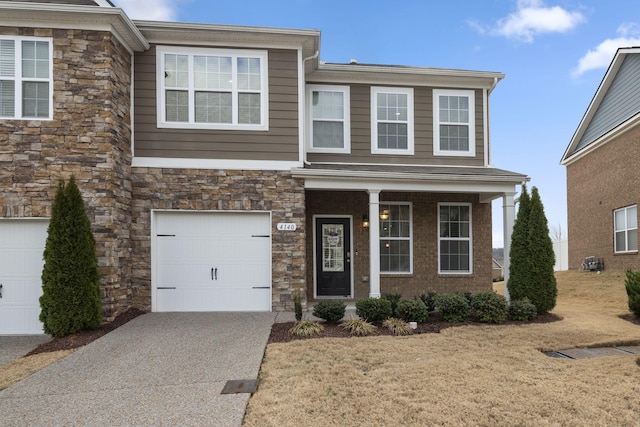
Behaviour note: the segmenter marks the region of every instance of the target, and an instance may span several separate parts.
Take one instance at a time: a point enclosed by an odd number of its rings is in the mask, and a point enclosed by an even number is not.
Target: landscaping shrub
[[[420,298],[427,308],[428,311],[431,312],[435,310],[435,304],[434,300],[437,293],[433,291],[430,291],[426,294],[421,294]]]
[[[459,293],[450,293],[452,294],[437,295],[435,298],[435,305],[437,309],[442,315],[443,319],[448,322],[460,322],[469,317],[470,311],[470,307],[467,298]]]
[[[301,321],[302,319],[302,308],[300,291],[296,290],[293,294],[294,309],[296,322],[297,321]]]
[[[473,296],[471,306],[474,311],[475,318],[478,322],[487,323],[501,323],[506,319],[507,313],[507,303],[505,297],[492,291],[484,291]]]
[[[387,319],[383,322],[383,326],[391,331],[393,335],[400,336],[413,334],[413,331],[408,323],[401,319],[391,317]]]
[[[628,297],[628,304],[629,308],[636,316],[640,316],[640,272],[634,272],[630,270],[626,270],[626,275],[625,286]]]
[[[529,299],[525,297],[525,298],[511,302],[508,311],[510,319],[516,321],[527,321],[531,320],[537,316],[537,310],[535,306]]]
[[[388,299],[368,297],[360,300],[356,302],[356,314],[360,317],[370,322],[375,323],[381,322],[391,317],[392,315],[392,310],[391,303]]]
[[[397,307],[402,297],[403,296],[399,293],[384,293],[386,294],[382,294],[381,298],[389,300],[391,303],[392,312],[392,316],[396,316],[397,314]]]
[[[41,310],[39,318],[43,324],[44,332],[55,337],[61,337],[86,329],[94,329],[101,325],[103,314],[99,286],[99,273],[95,249],[96,243],[91,230],[91,224],[86,214],[82,197],[72,175],[67,185],[61,179],[53,203],[44,254],[44,265],[42,273],[42,295],[39,300]]]
[[[303,320],[295,323],[293,327],[289,330],[289,334],[297,336],[306,337],[310,337],[319,335],[324,329],[324,326],[316,322],[309,320]]]
[[[352,319],[354,318],[347,320],[340,324],[341,327],[349,331],[350,335],[361,336],[371,335],[377,327],[363,319]]]
[[[412,322],[423,323],[427,321],[429,313],[426,306],[421,299],[401,299],[398,304],[395,314],[395,316],[407,322]]]
[[[344,317],[346,309],[346,305],[342,301],[336,300],[322,300],[315,305],[313,309],[313,316],[323,319],[328,323],[337,323]]]
[[[497,277],[493,277],[492,281],[495,282],[500,282],[504,281],[504,277],[503,276],[499,276]]]

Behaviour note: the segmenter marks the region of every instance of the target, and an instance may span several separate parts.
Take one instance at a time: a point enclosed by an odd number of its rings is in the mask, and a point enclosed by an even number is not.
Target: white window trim
[[[48,37],[11,36],[4,36],[0,35],[0,40],[13,40],[15,43],[15,70],[14,77],[0,77],[3,80],[14,80],[15,116],[0,116],[0,119],[25,120],[53,120],[53,114],[53,39]],[[43,79],[39,78],[35,79],[25,78],[22,77],[22,41],[39,41],[48,43],[49,53],[49,75],[48,79]],[[48,111],[49,113],[47,117],[41,117],[23,116],[23,103],[22,82],[25,81],[48,82],[49,86],[48,103],[49,101]]]
[[[614,230],[614,253],[620,254],[629,253],[637,253],[639,249],[633,249],[629,250],[629,243],[627,239],[627,235],[629,231],[634,230],[634,228],[627,228],[628,218],[628,212],[630,208],[636,208],[636,216],[637,214],[637,205],[630,205],[622,208],[615,209],[613,213]],[[624,232],[625,238],[625,246],[626,250],[622,251],[617,251],[617,232]],[[625,219],[624,228],[619,230],[616,229],[616,213],[622,211],[625,213]],[[636,233],[638,229],[636,226]],[[636,220],[637,223],[637,217]]]
[[[371,154],[379,154],[414,155],[414,92],[413,88],[385,87],[381,87],[371,86],[371,99],[370,103],[371,113]],[[407,95],[407,149],[384,149],[378,148],[378,133],[377,102],[377,95],[382,93],[391,94],[400,94]]]
[[[157,123],[158,128],[192,129],[269,131],[269,115],[268,52],[261,50],[228,49],[206,48],[194,48],[171,46],[156,46],[156,55]],[[195,55],[230,56],[234,58],[233,65],[234,71],[237,63],[235,60],[238,56],[260,58],[261,62],[261,124],[237,124],[195,123],[195,110],[193,94],[195,90],[193,86],[193,59]],[[189,122],[166,122],[164,64],[164,54],[189,55]],[[237,120],[237,98],[238,90],[236,84],[238,79],[234,79],[232,91],[233,99],[233,115]]]
[[[344,153],[349,154],[351,151],[351,142],[350,138],[351,134],[350,121],[350,86],[326,85],[307,85],[306,95],[307,101],[307,151],[315,153]],[[344,135],[343,148],[333,148],[315,147],[313,144],[313,108],[312,104],[313,100],[313,91],[335,92],[339,92],[343,93],[343,121]]]
[[[469,275],[473,274],[473,262],[474,258],[473,253],[473,211],[471,203],[447,202],[441,202],[437,204],[437,218],[438,228],[437,232],[438,238],[437,244],[438,262],[438,274],[447,275]],[[469,238],[442,238],[440,230],[441,226],[440,215],[440,210],[441,206],[469,206]],[[441,240],[446,240],[469,241],[469,271],[455,270],[442,270],[441,263],[441,259],[440,246]]]
[[[385,275],[412,275],[414,265],[413,260],[414,256],[413,245],[413,228],[414,224],[413,211],[413,202],[397,202],[379,201],[379,207],[386,205],[400,205],[409,207],[409,238],[401,237],[387,237],[379,236],[379,242],[386,240],[409,241],[409,271],[384,271],[382,268],[382,263],[380,260],[380,274]]]
[[[475,139],[476,126],[475,121],[475,91],[471,90],[455,90],[433,89],[433,112],[434,116],[433,133],[433,142],[434,156],[442,156],[475,157],[476,154]],[[469,150],[460,151],[444,150],[440,150],[440,123],[441,125],[439,110],[439,96],[464,96],[469,98]],[[459,125],[462,123],[452,123],[451,124]]]

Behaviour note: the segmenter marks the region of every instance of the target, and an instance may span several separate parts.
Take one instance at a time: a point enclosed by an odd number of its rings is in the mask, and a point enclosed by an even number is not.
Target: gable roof
[[[571,140],[561,160],[561,164],[567,165],[587,154],[624,132],[640,124],[640,47],[619,48],[589,106]]]

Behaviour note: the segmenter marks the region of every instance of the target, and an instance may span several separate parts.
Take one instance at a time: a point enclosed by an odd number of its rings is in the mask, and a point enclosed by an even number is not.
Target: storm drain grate
[[[250,393],[254,393],[257,388],[257,380],[228,380],[222,390],[221,394],[229,394]]]
[[[640,354],[640,346],[621,346],[617,347],[582,348],[565,349],[556,351],[543,352],[544,354],[552,358],[573,359],[581,359],[599,357],[618,355],[636,355]]]

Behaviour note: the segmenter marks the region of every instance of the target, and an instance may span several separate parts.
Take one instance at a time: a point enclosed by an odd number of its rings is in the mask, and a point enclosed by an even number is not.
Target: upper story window
[[[638,240],[637,205],[627,207],[623,208],[614,211],[614,229],[615,251],[616,253],[629,252],[638,252]]]
[[[448,204],[442,203],[438,205],[439,213],[438,230],[439,228],[439,243],[438,247],[439,255],[439,273],[460,273],[464,274],[472,272],[471,266],[472,258],[471,204],[454,203]]]
[[[350,91],[348,86],[308,85],[307,90],[308,113],[310,122],[308,126],[309,132],[309,152],[350,153]]]
[[[380,227],[380,273],[412,273],[412,211],[410,203],[380,203],[379,207]]]
[[[51,119],[53,90],[52,42],[51,38],[27,37],[12,37],[0,36],[0,118],[19,119]]]
[[[371,114],[372,154],[395,154],[414,155],[414,113],[413,88],[375,87],[371,87]]]
[[[243,130],[268,130],[268,84],[267,51],[211,49],[175,47],[157,47],[158,87],[158,127]]]
[[[475,92],[471,90],[433,90],[434,109],[434,155],[447,156],[475,156]]]

